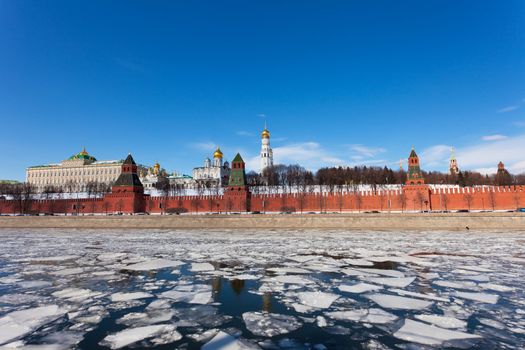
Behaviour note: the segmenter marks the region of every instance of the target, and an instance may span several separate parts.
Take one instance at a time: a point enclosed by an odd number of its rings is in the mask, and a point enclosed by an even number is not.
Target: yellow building
[[[86,190],[86,186],[90,183],[103,183],[109,186],[117,179],[121,172],[121,166],[124,160],[103,161],[99,161],[88,153],[84,148],[81,152],[70,157],[60,163],[28,167],[26,171],[26,181],[34,186],[37,192],[42,192],[47,187],[52,186],[56,188],[61,188],[65,192],[80,192]]]

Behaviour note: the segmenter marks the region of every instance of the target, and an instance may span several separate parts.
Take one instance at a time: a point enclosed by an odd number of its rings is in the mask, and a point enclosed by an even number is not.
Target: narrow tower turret
[[[424,181],[420,167],[420,163],[419,158],[415,151],[414,147],[412,147],[412,150],[409,156],[408,161],[408,168],[406,185],[420,185],[424,184]]]
[[[263,172],[265,168],[273,166],[273,151],[270,145],[270,133],[266,127],[266,124],[265,127],[261,135],[262,137],[262,143],[260,155],[260,170],[261,174]]]

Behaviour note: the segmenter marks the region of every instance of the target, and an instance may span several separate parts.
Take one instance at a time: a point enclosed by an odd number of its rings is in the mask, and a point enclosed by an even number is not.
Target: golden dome
[[[213,157],[216,158],[223,158],[223,154],[221,150],[220,151],[220,147],[217,147],[217,150],[214,152]]]
[[[88,155],[88,152],[87,152],[85,147],[83,147],[83,150],[78,154],[83,155]]]
[[[159,169],[160,167],[160,165],[157,161],[154,165],[155,170],[156,169]]]
[[[270,138],[270,132],[265,128],[262,133],[262,138]]]

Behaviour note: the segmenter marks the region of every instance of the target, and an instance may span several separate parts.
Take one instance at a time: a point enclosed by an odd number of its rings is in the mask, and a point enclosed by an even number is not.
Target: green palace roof
[[[68,158],[68,160],[83,159],[94,161],[96,161],[96,158],[92,157],[94,156],[89,155],[85,148],[83,148],[83,150],[77,154],[74,155]]]

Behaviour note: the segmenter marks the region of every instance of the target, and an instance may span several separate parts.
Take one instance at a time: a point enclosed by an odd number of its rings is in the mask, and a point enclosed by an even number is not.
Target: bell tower
[[[267,128],[265,122],[265,127],[261,134],[262,140],[261,150],[260,155],[260,173],[262,173],[263,172],[265,168],[274,166],[273,165],[273,151],[270,145],[270,133]]]

